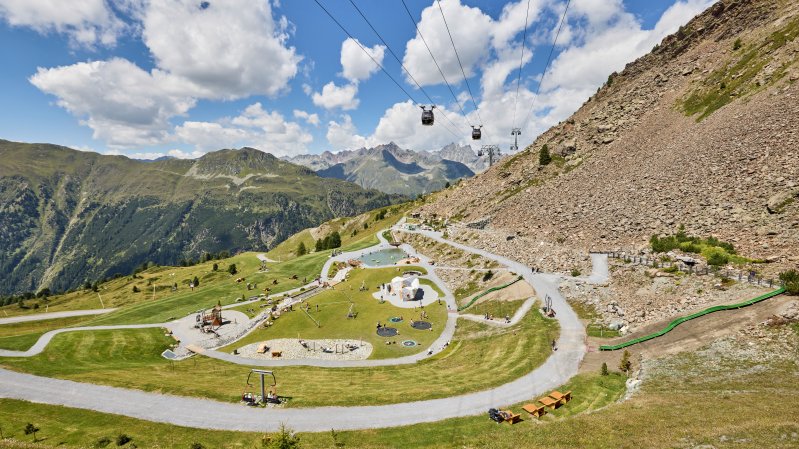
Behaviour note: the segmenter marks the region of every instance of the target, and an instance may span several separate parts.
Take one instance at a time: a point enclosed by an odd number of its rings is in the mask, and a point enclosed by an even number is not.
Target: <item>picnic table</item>
[[[538,400],[538,402],[542,403],[544,406],[548,407],[553,410],[557,408],[559,401],[553,399],[549,397],[543,397]]]

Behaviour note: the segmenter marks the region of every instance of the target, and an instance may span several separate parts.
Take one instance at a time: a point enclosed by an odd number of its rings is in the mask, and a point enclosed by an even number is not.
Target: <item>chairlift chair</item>
[[[478,125],[480,126],[472,126],[472,139],[475,140],[480,140],[481,138],[481,131],[482,125]]]
[[[436,106],[434,105],[430,106],[430,109],[423,105],[419,107],[421,107],[422,111],[421,121],[424,126],[432,126],[434,123],[434,115],[433,110]]]

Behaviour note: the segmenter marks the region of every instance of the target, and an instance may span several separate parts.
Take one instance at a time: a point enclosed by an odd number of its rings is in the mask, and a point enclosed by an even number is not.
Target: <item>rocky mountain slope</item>
[[[325,152],[318,155],[302,155],[288,160],[314,169],[321,177],[341,179],[354,182],[365,188],[377,189],[387,193],[399,194],[411,197],[442,189],[447,182],[453,182],[459,179],[473,176],[474,172],[467,166],[467,162],[479,167],[480,160],[469,146],[460,147],[452,143],[439,152],[417,152],[401,148],[393,143],[374,147],[336,153]],[[445,159],[445,155],[459,160]]]
[[[681,223],[689,234],[716,237],[733,243],[741,254],[776,262],[769,267],[797,266],[799,256],[799,132],[799,3],[785,0],[721,0],[620,72],[614,74],[573,116],[542,134],[524,151],[495,165],[484,173],[435,196],[419,210],[425,217],[439,216],[484,229],[473,241],[550,268],[571,269],[588,249],[606,250],[645,247],[651,234],[673,234]],[[539,151],[545,144],[553,154],[552,164],[540,166]]]
[[[55,145],[18,143],[0,140],[0,293],[28,291],[48,287],[52,290],[65,290],[83,282],[121,273],[126,274],[142,263],[177,264],[184,258],[198,259],[205,252],[233,251],[270,248],[297,232],[335,217],[348,216],[392,203],[398,199],[376,191],[363,189],[353,183],[319,177],[309,169],[286,162],[254,149],[220,150],[194,160],[169,159],[147,162],[77,151]]]

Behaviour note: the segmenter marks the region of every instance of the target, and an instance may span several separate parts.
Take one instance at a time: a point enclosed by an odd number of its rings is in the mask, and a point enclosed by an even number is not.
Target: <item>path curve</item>
[[[43,313],[31,315],[23,315],[4,318],[0,318],[0,325],[45,320],[74,317],[98,315],[112,312],[118,309],[115,308],[108,308],[104,309],[90,309],[70,311],[52,312]]]
[[[421,232],[426,236],[461,249],[473,252],[506,265],[520,274],[535,288],[539,296],[550,295],[561,329],[557,350],[544,363],[520,378],[493,389],[452,397],[378,406],[252,409],[238,404],[223,403],[204,399],[176,396],[48,378],[0,369],[0,397],[74,407],[127,416],[153,421],[198,428],[249,431],[276,431],[282,423],[287,423],[296,431],[326,431],[330,429],[350,430],[401,426],[484,413],[488,408],[512,404],[541,394],[564,383],[577,373],[579,364],[586,351],[584,342],[585,332],[578,318],[557,290],[558,277],[530,273],[528,267],[506,258],[444,239],[435,233]]]
[[[118,325],[72,327],[74,328],[65,328],[49,331],[42,335],[32,347],[25,351],[20,351],[0,349],[0,357],[31,357],[41,353],[56,335],[67,332],[84,331],[111,330],[131,329],[160,328],[166,327],[166,323],[158,323],[154,324]]]

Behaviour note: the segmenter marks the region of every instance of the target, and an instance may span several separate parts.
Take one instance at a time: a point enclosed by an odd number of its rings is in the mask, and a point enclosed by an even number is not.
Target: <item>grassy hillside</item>
[[[170,160],[146,162],[77,151],[58,146],[0,141],[0,276],[5,280],[0,287],[0,293],[37,291],[44,287],[60,291],[76,287],[84,282],[132,272],[134,268],[148,261],[161,265],[176,265],[183,259],[199,260],[204,253],[268,250],[297,232],[336,217],[349,216],[391,204],[396,198],[343,181],[318,177],[310,170],[278,159],[254,149],[224,150],[208,154],[196,160]]]

